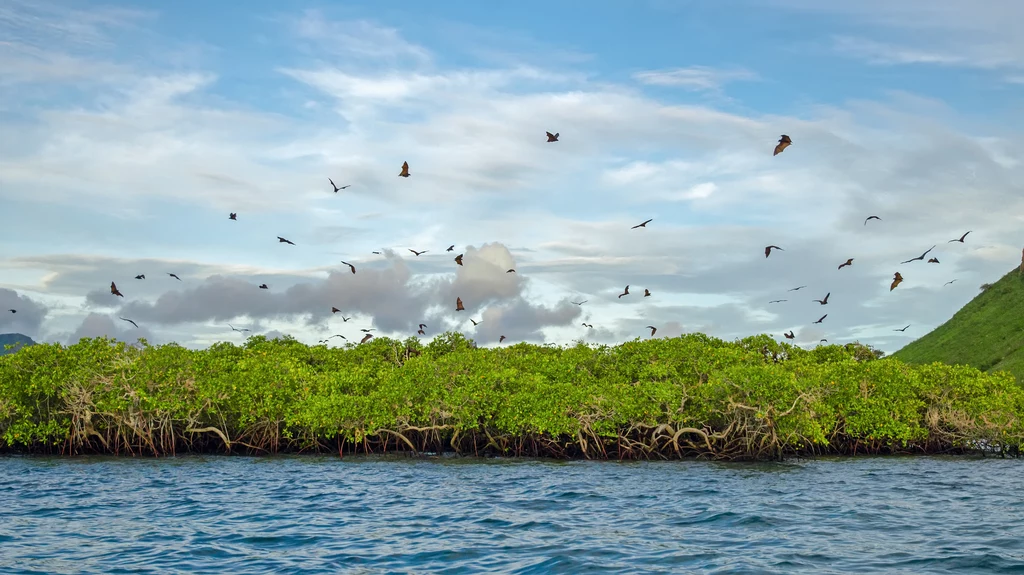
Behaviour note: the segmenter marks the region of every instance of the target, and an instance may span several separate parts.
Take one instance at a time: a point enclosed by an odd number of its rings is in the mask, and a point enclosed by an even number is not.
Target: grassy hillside
[[[22,334],[14,333],[9,333],[7,334],[0,334],[0,355],[2,355],[15,352],[23,346],[36,344],[31,338]],[[22,345],[10,349],[6,349],[6,345],[15,345],[20,343]]]
[[[939,361],[944,363],[969,365],[984,371],[1006,370],[1013,374],[1019,383],[1024,383],[1024,279],[1015,268],[972,300],[941,326],[895,353],[895,357],[905,362],[917,364]]]

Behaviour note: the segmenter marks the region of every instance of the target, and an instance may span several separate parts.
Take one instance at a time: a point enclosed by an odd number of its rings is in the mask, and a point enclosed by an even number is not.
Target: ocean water
[[[279,456],[266,458],[190,456],[160,459],[0,457],[0,574],[160,573],[221,574],[276,573],[831,573],[1024,573],[1024,462],[998,459],[901,457],[799,460],[762,464],[728,464],[697,462],[570,462],[461,458]]]

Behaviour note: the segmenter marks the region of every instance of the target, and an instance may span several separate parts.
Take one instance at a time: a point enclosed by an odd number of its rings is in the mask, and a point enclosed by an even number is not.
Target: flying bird
[[[584,300],[580,302],[571,301],[572,304],[578,305],[580,306],[588,301],[589,300]]]
[[[852,265],[854,258],[849,258],[847,261],[839,265],[837,268],[841,270],[843,267],[850,266]]]
[[[657,328],[653,326],[648,325],[647,328],[651,330],[651,336],[652,338],[655,334],[657,330]]]
[[[804,288],[808,286],[804,285],[802,286],[801,286],[787,290],[788,291],[796,291]]]
[[[481,323],[483,322],[481,321],[479,322],[471,318],[470,317],[470,321],[474,324],[472,325],[476,326]]]
[[[969,233],[971,233],[971,231],[969,231],[965,233],[958,239],[949,240],[947,243],[957,242],[964,243],[964,240]]]
[[[629,285],[626,285],[625,289],[623,293],[618,295],[618,298],[620,298],[624,296],[629,294]]]
[[[123,298],[123,294],[119,291],[115,284],[115,282],[111,282],[110,286],[110,290],[112,294]]]
[[[940,263],[938,259],[934,257],[932,257],[926,262],[929,263]]]
[[[455,244],[451,245],[446,249],[446,252],[450,252],[454,250]]]
[[[644,297],[648,297],[652,295],[649,289],[645,288],[644,293]]]
[[[417,252],[416,250],[411,249],[407,250],[415,254],[417,257],[423,253],[425,253],[429,250],[425,250]]]
[[[514,269],[509,269],[505,272],[508,273],[516,273],[516,270]]]
[[[421,328],[417,330],[417,334],[420,335],[425,335],[425,331]]]
[[[349,187],[350,187],[350,185],[346,185],[341,187],[339,187],[334,183],[332,179],[329,178],[329,181],[334,189],[333,191],[336,193],[341,190],[343,190]]]
[[[463,305],[463,303],[460,297],[457,297],[456,307],[456,311],[464,311],[465,309]]]
[[[375,331],[375,328],[362,328],[359,330],[365,333],[368,333],[372,331]]]
[[[356,269],[354,265],[350,263],[343,261],[341,261],[341,263],[348,266],[352,274],[356,274]]]
[[[782,334],[788,339],[794,339],[795,336],[794,335],[791,329],[790,332]]]
[[[279,241],[279,243],[286,243],[291,245],[295,245],[294,242],[293,242],[282,237],[278,236],[277,238]]]
[[[825,318],[826,318],[828,314],[825,314],[820,318],[816,321],[812,323],[817,324],[818,324],[822,323]]]
[[[772,249],[780,250],[781,251],[786,251],[781,248],[777,246],[771,245],[765,247],[765,258],[769,257],[770,254]]]
[[[426,324],[422,323],[417,326],[421,329],[424,329],[428,327]]]
[[[229,324],[228,324],[230,329],[231,328],[233,331],[240,332],[246,332],[250,331],[249,329],[241,328],[235,328]]]
[[[643,223],[631,227],[631,229],[636,229],[641,227],[645,228],[647,223],[651,222],[654,219],[652,218],[642,222]]]
[[[826,344],[828,341],[828,340],[824,338],[823,338],[819,340],[819,343],[825,342]]]
[[[367,333],[361,340],[360,343],[364,343],[368,341],[373,337],[375,337],[371,334]]]
[[[865,227],[866,225],[866,224],[868,221],[873,219],[881,221],[881,218],[877,216],[872,215],[872,216],[867,217],[864,222]]]
[[[119,317],[119,319],[130,323],[137,328],[139,327],[136,322],[130,319],[122,317]]]
[[[505,335],[501,335],[499,339],[499,343],[503,342],[506,338],[506,336]]]
[[[167,275],[176,279],[179,281],[181,281],[181,280],[177,275],[172,273],[168,273]]]
[[[588,324],[584,322],[581,325],[585,327],[591,328],[592,330],[593,326],[592,324]]]
[[[372,251],[372,254],[381,255],[381,252],[379,251]]]
[[[547,142],[557,142],[560,134],[558,133],[553,134],[550,132],[546,132],[547,138]]]
[[[258,286],[259,289],[269,289],[268,285],[264,283]]]
[[[777,145],[774,149],[773,157],[779,154],[785,149],[792,144],[791,138],[787,135],[781,135],[780,139]]]
[[[773,303],[777,303],[789,301],[785,299],[779,299],[777,300],[772,300],[768,302],[769,304]]]
[[[892,331],[905,332],[910,326],[910,324],[909,324],[903,328],[899,329],[895,329]]]
[[[331,310],[332,314],[334,314],[340,312],[341,310],[337,308],[332,306]]]
[[[458,265],[462,266],[463,264],[463,254],[460,254],[454,258],[454,260]]]
[[[410,175],[408,162],[406,161],[407,162],[403,162],[402,169],[399,175],[400,177],[404,177],[408,178]]]
[[[342,316],[343,323],[347,323],[348,321],[352,319],[353,318],[349,317]]]
[[[955,282],[958,279],[954,279],[945,283],[944,286]]]
[[[920,256],[901,262],[901,264],[905,264],[914,261],[922,260],[926,257],[929,252],[933,250],[936,246],[933,245],[932,247],[922,254]]]
[[[890,291],[894,290],[903,280],[902,275],[898,272],[894,273],[894,278],[890,286]]]
[[[13,314],[18,312],[17,311],[16,309],[15,309],[9,309],[8,311]]]
[[[231,212],[233,213],[229,213],[229,219],[237,221],[237,213]]]
[[[145,279],[145,275],[144,274],[140,274],[135,276],[135,279]]]
[[[827,305],[830,294],[830,292],[828,292],[823,300],[811,300],[817,302],[821,305]]]

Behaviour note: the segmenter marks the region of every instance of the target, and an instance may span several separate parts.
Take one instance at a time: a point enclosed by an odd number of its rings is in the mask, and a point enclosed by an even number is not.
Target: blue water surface
[[[266,458],[193,456],[157,459],[0,457],[0,574],[231,573],[817,573],[1024,573],[1024,461],[991,459],[902,457],[804,460],[766,464],[727,464],[696,462],[564,462],[462,458],[383,458],[288,456]]]

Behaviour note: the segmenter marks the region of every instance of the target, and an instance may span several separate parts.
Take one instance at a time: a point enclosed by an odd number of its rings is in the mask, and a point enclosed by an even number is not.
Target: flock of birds
[[[774,149],[773,157],[780,154],[793,143],[789,135],[782,135]],[[934,245],[919,256],[903,261],[900,265],[922,260],[938,246]],[[896,289],[905,278],[897,270],[890,285],[890,291]],[[364,334],[359,343],[365,343],[373,337],[374,328],[360,328]],[[407,161],[402,164],[398,177],[407,178],[411,176],[409,165]],[[352,186],[351,185],[337,186],[332,178],[327,178],[335,194]],[[113,280],[110,285],[110,293],[114,296],[125,298]],[[786,251],[776,245],[769,245],[764,248],[765,259],[769,257],[773,250]],[[560,133],[546,132],[548,143],[558,142]],[[829,292],[821,299],[810,300],[823,306],[828,304],[831,293]],[[461,297],[456,297],[455,308],[457,312],[466,311]],[[345,335],[336,334],[318,342],[323,345],[335,338],[348,339]],[[425,335],[428,327],[425,323],[419,323],[417,335]],[[849,258],[838,266],[839,270],[852,265],[855,258]],[[452,261],[462,267],[464,254],[457,254]],[[629,229],[645,228],[654,219],[651,218]],[[341,261],[354,275],[357,271],[355,265],[345,261]],[[278,242],[294,246],[296,243],[277,235]],[[865,227],[870,220],[882,221],[878,215],[870,215],[864,221]],[[963,243],[970,231],[957,238],[948,241]],[[250,332],[245,328],[237,328],[228,324],[231,330],[241,333]],[[123,321],[127,322],[138,328],[138,324],[130,318],[118,317]],[[618,294],[618,299],[631,294],[627,284],[622,294]],[[791,329],[783,334],[786,339],[796,339]],[[417,257],[429,251],[408,249]],[[820,324],[828,317],[827,312],[812,324]],[[228,219],[237,222],[237,212],[230,212]],[[768,301],[769,304],[787,302],[787,298]],[[657,331],[657,327],[648,325],[652,338]],[[940,263],[937,258],[931,256],[926,263]],[[570,302],[581,307],[589,300]],[[137,274],[135,280],[146,280],[145,274]],[[166,273],[169,277],[182,281],[175,273]],[[653,294],[645,287],[643,297],[649,297]],[[331,307],[332,315],[342,312],[336,307]],[[797,291],[807,287],[803,285],[786,291]],[[268,284],[259,284],[258,289],[269,289]],[[451,245],[444,251],[453,252],[456,245]],[[1022,253],[1021,269],[1024,274],[1024,253]],[[343,324],[353,319],[342,315]],[[594,325],[583,322],[584,327],[593,329]],[[893,331],[905,332],[911,325]],[[483,322],[470,318],[474,326]],[[500,335],[499,344],[506,339],[506,335]],[[10,314],[17,313],[17,309],[9,309]],[[508,269],[506,273],[515,273],[515,269]],[[949,285],[957,280],[954,279],[943,285]],[[380,256],[379,250],[371,252]],[[828,341],[822,338],[819,343]]]

